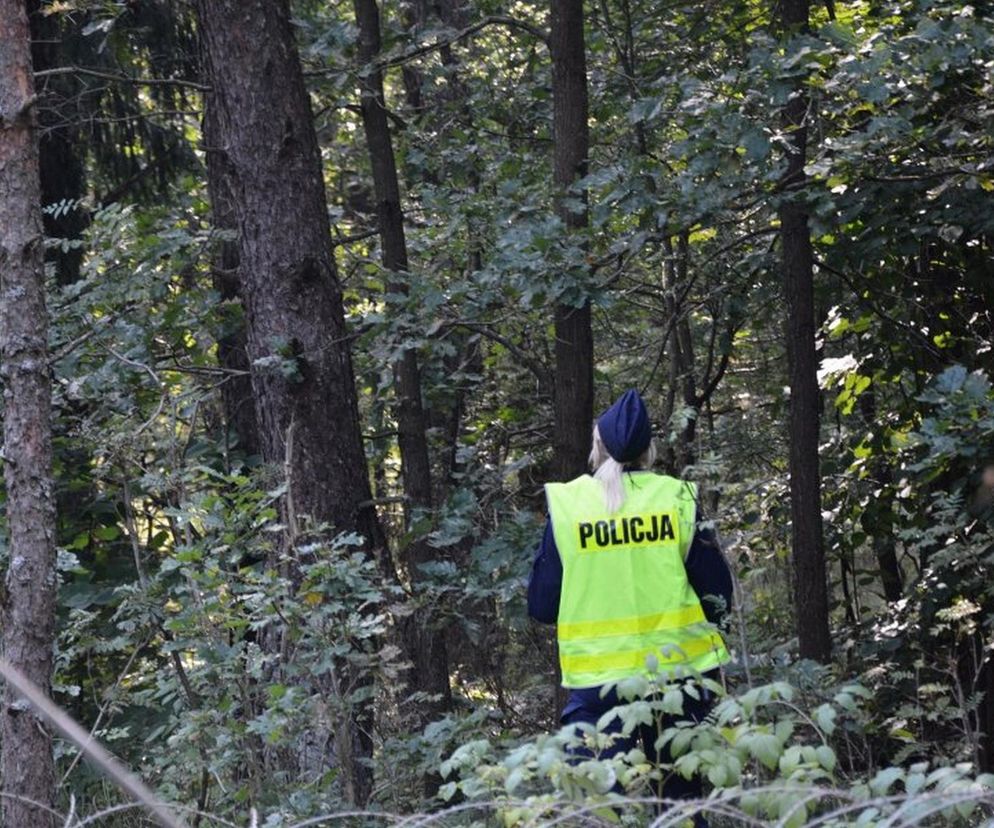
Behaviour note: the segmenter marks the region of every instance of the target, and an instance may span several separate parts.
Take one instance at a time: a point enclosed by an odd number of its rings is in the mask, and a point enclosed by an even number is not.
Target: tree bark
[[[322,164],[286,0],[198,0],[197,7],[211,89],[207,103],[218,119],[218,150],[227,158],[238,233],[239,270],[246,313],[247,341],[262,457],[268,464],[286,469],[288,491],[282,514],[291,534],[303,514],[338,531],[358,531],[371,555],[383,549],[382,533],[373,504],[359,424],[356,390],[341,291],[333,257]],[[339,724],[349,734],[338,741],[353,752],[340,757],[346,798],[359,806],[368,800],[372,781],[367,761],[372,751],[370,700],[357,704],[352,715]]]
[[[0,375],[4,384],[4,469],[9,558],[3,608],[2,648],[5,659],[46,692],[50,689],[55,618],[55,513],[52,475],[51,402],[47,346],[48,321],[44,295],[43,237],[34,87],[27,16],[23,0],[0,0]],[[4,824],[12,826],[48,826],[56,824],[46,808],[53,804],[55,787],[51,737],[46,727],[8,687],[4,690],[0,732],[0,775],[5,796],[2,802]]]
[[[569,197],[566,193],[574,182],[586,175],[589,149],[588,105],[582,0],[551,0],[550,50],[552,62],[554,183],[560,195],[560,214],[567,232],[587,227],[586,193]],[[559,302],[555,309],[554,449],[553,472],[556,479],[567,480],[585,472],[590,449],[593,417],[593,340],[589,299],[578,305]]]
[[[259,454],[260,442],[253,398],[239,271],[239,245],[236,239],[222,239],[215,250],[211,264],[212,283],[222,302],[217,358],[220,367],[231,373],[221,387],[227,446],[227,440],[234,436],[240,449],[247,455]],[[223,148],[224,139],[215,107],[206,108],[203,124],[204,147],[207,160],[207,183],[215,231],[237,232],[233,172]]]
[[[237,221],[239,265],[247,317],[248,352],[253,364],[252,380],[264,460],[283,466],[290,447],[291,491],[295,511],[332,524],[338,530],[361,530],[370,545],[379,543],[382,536],[370,499],[369,481],[361,441],[353,369],[341,293],[331,247],[321,161],[286,2],[198,2],[213,89],[208,103],[217,108],[222,151],[228,160]],[[292,447],[286,439],[293,422]]]
[[[780,114],[790,145],[779,213],[781,224],[782,264],[787,312],[786,345],[790,388],[789,453],[795,605],[800,657],[827,662],[831,655],[827,582],[822,529],[818,443],[819,439],[820,401],[817,377],[813,273],[813,255],[806,207],[803,202],[807,140],[806,116],[808,101],[800,83]],[[786,39],[808,28],[809,0],[781,0],[781,17]]]
[[[406,296],[409,286],[396,275],[408,271],[408,258],[398,176],[384,97],[382,71],[372,67],[381,49],[380,18],[376,0],[355,0],[354,5],[359,34],[361,112],[372,171],[381,246],[381,261],[387,273],[388,292]],[[415,349],[407,348],[394,366],[397,424],[408,525],[413,511],[432,509],[432,482],[418,356]],[[437,718],[452,706],[444,631],[435,628],[430,611],[420,608],[404,620],[405,647],[413,666],[411,689],[428,694],[431,699],[420,706],[421,726]],[[403,562],[416,594],[423,579],[419,566],[435,558],[435,553],[423,537],[417,537],[405,548]]]

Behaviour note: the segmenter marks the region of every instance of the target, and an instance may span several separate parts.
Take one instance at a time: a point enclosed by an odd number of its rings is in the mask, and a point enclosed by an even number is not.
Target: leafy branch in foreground
[[[483,809],[492,809],[505,825],[548,825],[575,820],[597,824],[643,824],[655,816],[654,825],[677,825],[699,811],[715,819],[715,824],[774,824],[788,828],[803,826],[960,824],[994,804],[994,774],[975,774],[967,762],[950,767],[931,767],[926,762],[878,768],[868,763],[866,728],[873,726],[865,708],[873,695],[858,683],[820,689],[817,695],[781,681],[725,696],[704,721],[664,730],[655,747],[669,745],[674,761],[654,763],[639,748],[607,758],[601,755],[619,735],[611,720],[618,717],[621,735],[682,709],[683,693],[720,692],[722,688],[707,680],[696,686],[655,681],[630,683],[620,690],[634,700],[606,714],[596,725],[569,726],[508,749],[483,739],[461,745],[442,765],[442,774],[455,779],[442,787],[442,797],[464,796]],[[661,800],[652,794],[652,784],[668,774],[705,775],[713,790],[707,799],[695,802]]]

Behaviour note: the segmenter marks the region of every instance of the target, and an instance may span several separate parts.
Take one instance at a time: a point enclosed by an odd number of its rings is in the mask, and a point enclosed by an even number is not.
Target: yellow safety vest
[[[606,509],[602,484],[588,474],[567,483],[553,483],[545,486],[555,540],[564,568],[558,619],[558,638],[563,687],[591,687],[618,681],[630,676],[649,673],[647,658],[655,656],[660,674],[673,677],[710,670],[731,659],[716,628],[707,622],[699,599],[687,579],[684,562],[695,532],[696,486],[675,478],[644,472],[624,475],[626,498],[620,510],[612,515]]]

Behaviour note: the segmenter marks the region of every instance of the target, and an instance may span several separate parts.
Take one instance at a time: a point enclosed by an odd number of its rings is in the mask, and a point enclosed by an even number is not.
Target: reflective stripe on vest
[[[658,671],[668,674],[710,670],[730,659],[724,645],[714,627],[707,623],[699,600],[688,581],[683,561],[695,532],[696,490],[693,484],[646,472],[624,475],[626,498],[621,510],[611,515],[605,510],[602,483],[587,475],[565,484],[548,484],[546,490],[553,531],[563,565],[563,580],[558,619],[558,634],[563,683],[565,687],[590,687],[649,672],[647,664],[654,656]]]

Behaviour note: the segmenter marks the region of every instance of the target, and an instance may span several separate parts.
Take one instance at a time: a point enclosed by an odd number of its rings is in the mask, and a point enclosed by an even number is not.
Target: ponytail
[[[613,458],[609,457],[594,471],[594,477],[601,482],[604,492],[605,505],[609,513],[616,513],[624,503],[625,493],[622,475],[624,469],[623,465]]]
[[[620,510],[625,498],[625,490],[623,476],[625,465],[610,456],[602,440],[598,427],[594,425],[592,447],[589,459],[589,463],[594,472],[593,477],[600,481],[604,491],[605,507],[610,514]],[[644,469],[649,469],[655,461],[656,453],[652,442],[634,465]]]

